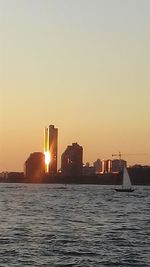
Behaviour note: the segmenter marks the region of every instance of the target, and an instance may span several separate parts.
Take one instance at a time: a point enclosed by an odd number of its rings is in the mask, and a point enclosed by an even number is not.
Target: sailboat
[[[124,167],[123,174],[123,179],[122,188],[115,188],[116,191],[121,192],[132,192],[134,191],[134,187],[133,189],[130,178],[126,167]]]

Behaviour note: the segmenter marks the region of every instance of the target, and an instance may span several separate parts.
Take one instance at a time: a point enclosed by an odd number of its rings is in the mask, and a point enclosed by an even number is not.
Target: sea
[[[19,267],[26,266],[48,266],[52,267],[59,266],[103,267],[108,266],[114,267],[119,266],[131,267],[150,266],[150,187],[141,187],[137,186],[135,191],[131,193],[124,192],[120,193],[115,191],[113,186],[91,185],[71,185],[49,184],[10,184],[0,183],[0,267],[8,267],[15,266]]]

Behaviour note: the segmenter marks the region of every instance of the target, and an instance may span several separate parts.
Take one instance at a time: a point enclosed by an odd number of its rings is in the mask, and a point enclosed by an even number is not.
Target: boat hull
[[[123,189],[119,188],[121,189],[117,188],[116,187],[115,191],[120,192],[132,192],[136,189],[130,188],[132,189]]]

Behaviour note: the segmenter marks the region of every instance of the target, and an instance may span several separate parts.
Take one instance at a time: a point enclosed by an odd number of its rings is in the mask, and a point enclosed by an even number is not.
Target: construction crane
[[[121,160],[122,153],[120,152],[117,154],[112,154],[112,157],[116,157],[115,156],[119,157],[119,160]]]
[[[122,163],[121,158],[123,154],[120,152],[117,153],[119,154],[112,154],[112,157],[118,157],[119,159],[119,163],[117,172],[118,170],[119,172],[122,171],[125,165],[125,164],[124,160]]]
[[[145,153],[124,153],[118,152],[118,154],[112,154],[112,157],[118,157],[119,159],[120,161],[122,157],[122,155],[131,156],[135,156],[148,155]]]

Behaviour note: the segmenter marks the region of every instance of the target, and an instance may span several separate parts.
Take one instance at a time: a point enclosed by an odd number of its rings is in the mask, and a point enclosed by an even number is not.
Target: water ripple
[[[130,267],[134,266],[141,267],[150,267],[150,220],[149,216],[150,212],[150,187],[137,187],[137,190],[132,194],[119,194],[115,192],[113,188],[102,186],[64,185],[66,186],[56,185],[8,184],[1,184],[0,191],[0,212],[1,216],[0,233],[0,266],[6,267],[13,266],[53,266],[83,266],[90,267],[119,266]]]

